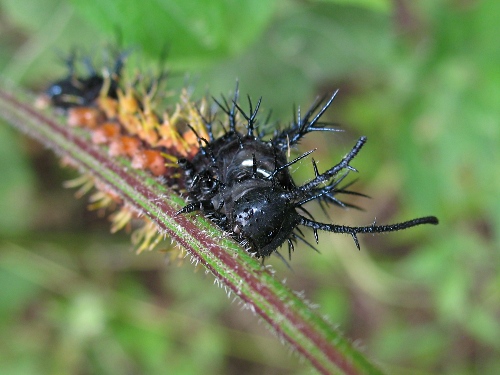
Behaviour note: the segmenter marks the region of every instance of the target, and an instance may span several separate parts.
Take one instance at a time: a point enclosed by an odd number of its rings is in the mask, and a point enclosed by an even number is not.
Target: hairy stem
[[[229,294],[235,294],[253,311],[268,323],[281,339],[294,348],[297,353],[307,359],[320,373],[371,374],[380,374],[379,370],[375,367],[300,297],[275,278],[271,272],[204,218],[191,215],[175,215],[185,202],[158,181],[145,172],[131,168],[128,159],[111,158],[105,150],[90,143],[84,131],[67,126],[52,113],[39,111],[33,107],[28,96],[0,85],[0,117],[61,155],[70,159],[78,169],[93,176],[122,198],[128,206],[152,220],[162,232],[174,239],[188,251],[196,263],[200,263],[216,277]]]

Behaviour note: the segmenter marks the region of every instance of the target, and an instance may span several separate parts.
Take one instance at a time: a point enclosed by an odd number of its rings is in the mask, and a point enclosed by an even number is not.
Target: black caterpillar
[[[99,73],[95,69],[89,60],[84,60],[88,75],[84,79],[75,73],[75,66],[76,54],[74,53],[66,59],[66,63],[69,73],[67,77],[57,81],[50,85],[44,92],[50,100],[51,105],[56,108],[64,110],[74,107],[80,107],[93,105],[94,101],[98,98],[105,83],[105,78]],[[119,85],[119,80],[124,64],[126,54],[122,54],[116,59],[114,67],[112,71],[108,71],[109,77],[109,86],[107,89],[107,96],[116,99]]]
[[[293,160],[287,162],[286,151],[296,145],[306,134],[316,131],[339,131],[320,120],[335,98],[337,91],[327,101],[319,100],[302,116],[299,109],[297,117],[289,128],[275,132],[270,140],[264,140],[265,134],[257,133],[257,115],[261,99],[253,110],[251,100],[249,115],[237,105],[238,93],[237,89],[231,105],[224,99],[222,103],[215,100],[218,105],[229,117],[229,128],[222,137],[214,138],[211,119],[205,121],[209,136],[209,140],[198,137],[200,149],[192,160],[180,159],[179,164],[184,172],[185,185],[191,201],[178,214],[200,210],[247,249],[259,258],[269,256],[286,241],[290,256],[298,239],[312,247],[303,237],[298,225],[312,228],[318,243],[318,230],[350,234],[359,250],[358,233],[377,233],[401,230],[423,224],[438,224],[438,219],[433,216],[424,217],[389,225],[375,225],[356,227],[316,222],[302,205],[313,200],[342,207],[353,207],[337,198],[338,194],[364,195],[348,190],[340,185],[350,171],[357,171],[350,164],[368,139],[361,136],[349,153],[338,163],[323,173],[319,173],[316,162],[312,159],[315,178],[300,186],[295,185],[288,168],[312,152],[305,153]],[[245,133],[238,131],[236,118],[238,111],[247,121]]]

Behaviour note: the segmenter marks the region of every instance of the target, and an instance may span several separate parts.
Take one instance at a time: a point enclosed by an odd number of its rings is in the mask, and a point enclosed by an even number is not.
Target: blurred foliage
[[[308,105],[316,95],[342,89],[328,118],[343,125],[347,132],[326,137],[307,137],[301,150],[318,147],[315,157],[324,170],[346,152],[359,134],[367,134],[369,142],[355,162],[361,176],[356,189],[374,198],[357,202],[366,212],[332,210],[329,215],[334,222],[363,225],[376,218],[379,223],[432,214],[441,218],[441,225],[381,236],[362,238],[362,250],[358,253],[348,237],[320,234],[320,255],[300,245],[292,260],[293,273],[277,259],[268,260],[295,290],[301,290],[351,338],[359,341],[367,353],[393,374],[483,374],[500,372],[500,258],[500,133],[500,45],[496,37],[500,3],[494,0],[430,1],[339,0],[335,1],[160,1],[150,2],[114,1],[0,0],[0,69],[4,78],[37,90],[65,73],[63,59],[73,47],[94,58],[111,44],[135,51],[145,63],[161,64],[166,52],[168,65],[173,67],[171,90],[186,84],[197,89],[193,95],[230,93],[238,77],[243,95],[263,96],[263,105],[277,120],[290,121],[293,104]],[[251,374],[308,373],[308,364],[301,364],[247,312],[227,299],[202,272],[194,273],[192,265],[167,266],[163,254],[156,252],[135,256],[126,235],[107,236],[108,222],[85,210],[85,203],[61,188],[62,181],[75,174],[61,169],[50,153],[3,125],[0,129],[0,326],[0,372],[12,374],[78,373],[82,374],[149,373],[204,374],[237,373]],[[299,180],[312,177],[309,164],[297,171]]]

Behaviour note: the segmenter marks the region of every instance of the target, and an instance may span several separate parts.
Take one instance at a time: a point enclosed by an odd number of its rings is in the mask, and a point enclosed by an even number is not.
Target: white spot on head
[[[261,168],[257,168],[256,171],[260,174],[265,178],[266,178],[270,177],[272,173],[266,170]],[[241,164],[242,167],[252,167],[253,169],[253,160],[251,159],[245,159]]]

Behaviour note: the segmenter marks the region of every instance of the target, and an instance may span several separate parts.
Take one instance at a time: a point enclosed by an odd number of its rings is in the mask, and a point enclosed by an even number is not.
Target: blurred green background
[[[36,91],[67,73],[61,59],[73,48],[97,60],[111,44],[132,50],[131,67],[158,63],[166,49],[172,74],[168,84],[172,91],[188,84],[197,99],[207,91],[216,96],[230,93],[239,78],[241,93],[263,98],[263,112],[273,108],[273,119],[291,121],[293,105],[309,106],[317,95],[341,90],[327,118],[341,124],[345,132],[307,138],[300,147],[303,152],[315,147],[320,169],[325,169],[341,158],[362,134],[370,140],[353,164],[360,172],[355,188],[373,198],[352,200],[366,211],[330,209],[330,220],[311,207],[319,220],[354,225],[394,222],[432,214],[439,217],[440,225],[384,235],[362,237],[362,250],[358,252],[349,237],[320,233],[320,255],[305,246],[298,246],[292,260],[293,273],[275,256],[268,261],[293,289],[301,291],[368,356],[391,374],[492,374],[500,372],[500,42],[498,38],[499,2],[495,0],[397,1],[380,0],[282,1],[259,0],[187,1],[160,0],[145,2],[121,0],[0,0],[0,76]],[[312,371],[276,339],[255,316],[228,299],[205,272],[198,272],[187,262],[179,268],[158,251],[135,255],[128,234],[109,235],[109,220],[86,210],[86,199],[74,200],[74,191],[61,188],[64,181],[76,176],[76,172],[62,168],[51,152],[2,123],[0,133],[0,374],[306,374]],[[309,161],[296,172],[298,182],[313,176]]]

